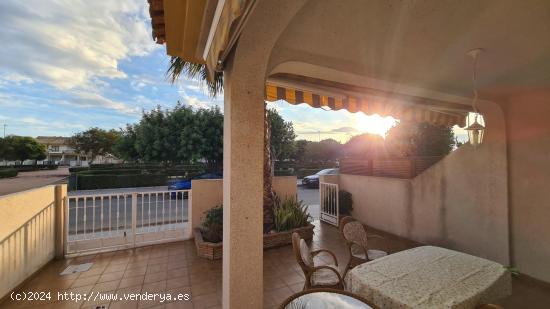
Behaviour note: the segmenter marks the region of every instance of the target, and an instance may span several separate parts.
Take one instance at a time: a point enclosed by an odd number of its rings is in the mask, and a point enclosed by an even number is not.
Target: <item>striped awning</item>
[[[353,113],[358,112],[362,112],[368,115],[378,114],[383,117],[388,116],[404,121],[424,122],[437,125],[454,126],[452,125],[464,126],[466,115],[463,113],[457,113],[437,111],[432,110],[413,104],[407,104],[391,102],[382,102],[351,96],[346,96],[336,97],[297,89],[285,86],[285,87],[270,83],[266,83],[266,100],[270,102],[274,101],[283,100],[294,105],[305,103],[316,108],[326,108],[332,110],[339,110],[344,109]]]

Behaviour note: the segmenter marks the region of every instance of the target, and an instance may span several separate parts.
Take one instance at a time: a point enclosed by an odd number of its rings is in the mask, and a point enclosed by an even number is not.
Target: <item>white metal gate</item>
[[[339,212],[338,191],[338,184],[320,182],[319,190],[320,196],[320,220],[326,222],[335,226],[338,226],[339,220],[338,216]]]
[[[182,240],[190,238],[191,234],[191,229],[188,223],[191,195],[191,190],[172,191],[116,192],[118,193],[72,195],[67,198],[66,217],[67,244],[66,253],[70,256],[90,253],[110,251],[158,243]]]

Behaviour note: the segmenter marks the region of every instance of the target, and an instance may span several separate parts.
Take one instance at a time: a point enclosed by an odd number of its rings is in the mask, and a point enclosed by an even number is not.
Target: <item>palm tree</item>
[[[223,88],[223,72],[215,72],[213,80],[209,80],[208,78],[206,65],[202,64],[190,63],[179,57],[171,57],[169,67],[166,73],[171,82],[175,83],[183,73],[189,78],[198,80],[206,85],[210,96],[214,98],[222,92]],[[264,233],[268,232],[272,229],[274,221],[273,209],[275,201],[275,197],[272,187],[272,153],[270,139],[270,124],[267,115],[267,110],[264,103],[264,165],[263,174],[264,178],[263,195],[263,207]]]

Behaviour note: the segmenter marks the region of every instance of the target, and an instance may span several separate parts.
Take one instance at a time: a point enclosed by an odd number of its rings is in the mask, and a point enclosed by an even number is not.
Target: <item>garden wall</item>
[[[219,179],[215,179],[213,180],[192,180],[192,199],[190,213],[191,211],[191,226],[194,228],[200,225],[204,212],[207,210],[223,203],[223,180]],[[273,191],[279,196],[283,198],[295,198],[297,195],[297,180],[295,176],[277,176],[273,178]]]

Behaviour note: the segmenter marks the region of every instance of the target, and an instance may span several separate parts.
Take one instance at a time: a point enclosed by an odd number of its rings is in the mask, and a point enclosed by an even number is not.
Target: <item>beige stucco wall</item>
[[[458,149],[412,180],[346,175],[340,175],[339,180],[340,188],[348,191],[353,194],[354,208],[353,215],[363,222],[376,228],[421,242],[447,247],[493,260],[509,266],[508,199],[505,132],[503,114],[497,104],[485,104],[483,108],[488,128],[484,143],[476,148],[466,145]]]
[[[505,105],[508,139],[509,171],[510,175],[509,190],[511,221],[512,255],[513,264],[522,272],[539,279],[550,282],[550,201],[549,197],[550,179],[550,90],[530,90],[528,94],[512,96]]]
[[[223,203],[223,180],[192,180],[192,187],[191,218],[191,226],[195,227],[199,226],[205,211]],[[273,178],[273,190],[280,198],[296,198],[297,190],[297,180],[295,176],[278,176]]]
[[[297,176],[278,176],[273,178],[272,186],[274,192],[282,199],[297,199]]]
[[[0,239],[3,239],[19,228],[31,218],[45,208],[45,207],[54,203],[54,186],[47,186],[40,188],[21,192],[0,197],[0,216],[1,220],[0,229]]]
[[[205,211],[223,203],[223,180],[213,179],[211,180],[192,180],[192,189],[191,214],[191,226],[194,228],[200,225]]]
[[[0,253],[4,257],[0,259],[0,299],[55,257],[56,241],[56,235],[61,229],[56,229],[56,223],[63,225],[64,223],[56,217],[55,186],[48,186],[40,188],[21,192],[0,197]],[[66,192],[66,186],[62,186],[59,191],[61,199]],[[58,234],[58,242],[62,239]],[[64,204],[59,202],[58,207]]]

